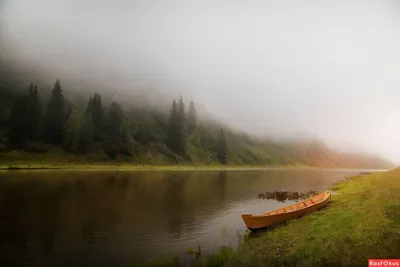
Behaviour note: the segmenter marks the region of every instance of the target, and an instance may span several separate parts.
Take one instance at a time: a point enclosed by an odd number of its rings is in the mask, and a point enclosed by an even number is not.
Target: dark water
[[[283,190],[304,192],[310,190],[322,191],[330,184],[349,175],[357,174],[361,170],[331,171],[303,170],[263,170],[259,171],[209,171],[187,172],[12,172],[0,174],[0,266],[118,266],[130,264],[144,258],[167,253],[184,254],[199,242],[204,253],[218,249],[222,245],[237,245],[237,231],[245,231],[245,226],[240,217],[240,213],[264,212],[290,203],[280,203],[274,200],[258,199],[258,192]]]

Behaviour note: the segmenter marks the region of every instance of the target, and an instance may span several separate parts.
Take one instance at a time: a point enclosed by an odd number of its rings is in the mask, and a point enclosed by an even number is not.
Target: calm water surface
[[[322,191],[330,184],[347,176],[357,174],[360,170],[260,170],[252,171],[122,172],[10,172],[0,174],[0,266],[120,266],[136,262],[144,258],[168,254],[186,254],[188,248],[195,247],[198,241],[204,252],[211,252],[223,245],[237,245],[237,230],[243,232],[246,228],[239,214],[264,212],[289,204],[257,198],[259,192],[282,190],[303,192],[310,190]]]

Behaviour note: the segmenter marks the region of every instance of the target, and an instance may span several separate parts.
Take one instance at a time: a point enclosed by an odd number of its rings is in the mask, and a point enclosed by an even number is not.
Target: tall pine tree
[[[57,79],[53,88],[50,99],[48,105],[45,118],[45,125],[44,132],[45,140],[53,144],[60,144],[62,141],[63,126],[66,118],[66,114],[65,101],[59,78]]]
[[[73,153],[77,151],[79,145],[80,131],[81,124],[79,112],[75,109],[73,109],[70,114],[67,121],[66,121],[63,134],[63,145],[64,149],[68,151]]]
[[[103,108],[100,94],[96,93],[94,93],[93,97],[90,98],[88,105],[88,110],[91,114],[93,119],[94,127],[94,139],[98,141],[99,140],[101,140],[103,128],[103,118],[104,120],[103,113]]]
[[[109,108],[108,121],[107,126],[108,124],[107,130],[108,136],[112,142],[121,142],[122,138],[123,126],[123,117],[124,115],[121,107],[118,103],[114,102],[113,102]]]
[[[16,99],[10,115],[9,123],[10,125],[10,140],[13,145],[19,147],[24,147],[27,141],[37,141],[40,136],[41,112],[41,108],[38,95],[38,91],[37,86],[32,83],[30,83],[27,96],[22,96]]]
[[[178,138],[178,142],[177,153],[183,157],[186,157],[186,128],[186,122],[185,105],[182,97],[181,95],[180,100],[178,106]]]
[[[88,152],[92,149],[93,145],[94,127],[93,119],[91,113],[87,111],[84,115],[82,121],[79,132],[79,150],[82,152]]]
[[[173,151],[182,157],[186,157],[186,141],[185,110],[185,105],[181,96],[178,105],[175,99],[173,101],[172,107],[170,112],[170,116],[167,137],[167,146]]]
[[[227,140],[224,132],[222,128],[220,131],[217,139],[216,150],[218,160],[223,164],[228,164],[228,151]]]
[[[28,140],[32,141],[34,142],[39,140],[41,132],[42,120],[42,109],[41,104],[39,98],[37,85],[33,85],[33,83],[32,82],[29,89],[29,93],[27,101],[28,121],[27,128],[28,126]]]
[[[9,119],[10,135],[10,143],[14,146],[19,148],[23,148],[26,144],[28,132],[28,123],[27,118],[28,120],[27,101],[27,96],[22,96],[17,98],[14,102]]]
[[[170,115],[168,127],[167,138],[166,143],[169,148],[173,151],[177,153],[177,139],[178,133],[177,135],[178,123],[178,114],[176,101],[174,98],[170,112]]]
[[[189,107],[188,106],[187,119],[188,133],[191,134],[192,134],[195,132],[197,125],[197,114],[194,103],[195,102],[191,101]]]

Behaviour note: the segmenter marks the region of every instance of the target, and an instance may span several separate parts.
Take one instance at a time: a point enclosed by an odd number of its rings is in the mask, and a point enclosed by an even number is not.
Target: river
[[[238,238],[237,233],[246,229],[239,214],[265,212],[291,203],[283,203],[272,200],[258,199],[258,193],[275,190],[304,192],[310,190],[322,191],[330,184],[347,176],[357,174],[362,170],[301,170],[189,171],[178,172],[174,171],[119,172],[115,171],[99,172],[52,171],[8,172],[0,173],[0,266],[124,266],[145,258],[171,254],[184,255],[199,242],[203,252],[208,253],[216,250],[222,245],[236,246]]]

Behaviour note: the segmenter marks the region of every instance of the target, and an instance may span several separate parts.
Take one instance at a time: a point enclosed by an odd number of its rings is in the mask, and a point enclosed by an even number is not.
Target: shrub
[[[34,153],[44,153],[48,152],[51,148],[51,146],[46,144],[40,143],[27,142],[25,147],[24,151]]]
[[[119,143],[118,145],[118,149],[119,153],[120,153],[126,156],[130,156],[129,157],[133,156],[133,152],[131,147],[126,144],[122,143]]]
[[[116,145],[110,144],[108,144],[103,147],[104,152],[107,154],[110,159],[115,159],[117,156],[119,152],[118,146]]]

